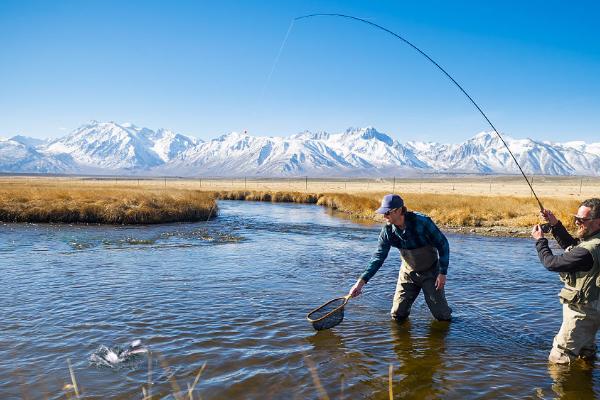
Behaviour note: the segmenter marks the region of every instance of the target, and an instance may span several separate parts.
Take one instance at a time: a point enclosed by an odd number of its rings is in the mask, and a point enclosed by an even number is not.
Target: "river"
[[[0,296],[0,398],[63,398],[70,389],[69,361],[83,398],[142,399],[142,386],[155,398],[173,398],[173,394],[186,389],[205,362],[207,366],[193,392],[204,399],[306,399],[327,396],[337,399],[388,399],[388,372],[393,367],[393,391],[398,398],[492,398],[594,398],[600,394],[600,373],[593,367],[550,368],[546,360],[553,338],[561,323],[561,308],[556,295],[561,286],[557,275],[544,270],[537,257],[532,239],[497,238],[449,234],[451,254],[446,296],[454,312],[451,324],[433,321],[421,294],[414,305],[409,321],[400,325],[388,319],[399,266],[399,253],[393,249],[383,267],[366,287],[362,296],[347,303],[345,320],[332,330],[315,333],[305,318],[307,312],[331,298],[344,295],[363,270],[376,246],[380,226],[360,224],[333,216],[320,206],[222,201],[219,217],[209,222],[140,226],[105,226],[17,224],[0,224],[0,265],[2,290]],[[89,358],[101,346],[123,345],[139,338],[149,350],[149,358],[123,368],[102,368],[90,364]]]

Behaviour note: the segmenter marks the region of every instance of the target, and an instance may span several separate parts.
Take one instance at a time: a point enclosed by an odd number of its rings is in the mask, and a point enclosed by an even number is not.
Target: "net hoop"
[[[306,317],[308,321],[314,325],[314,324],[324,320],[344,308],[350,298],[350,296],[341,297],[335,298],[316,308],[309,312]],[[334,302],[338,301],[343,300],[342,304],[334,309],[328,313],[320,317],[315,319],[311,318],[311,315],[319,311]]]

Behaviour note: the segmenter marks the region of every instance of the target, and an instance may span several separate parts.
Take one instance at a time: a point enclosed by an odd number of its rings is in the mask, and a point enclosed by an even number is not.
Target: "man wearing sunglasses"
[[[564,286],[558,295],[563,306],[563,321],[560,329],[554,340],[549,357],[550,363],[567,364],[578,358],[593,359],[596,353],[595,338],[600,325],[600,198],[592,198],[582,202],[574,218],[577,229],[577,238],[572,237],[550,210],[544,210],[539,214],[550,224],[552,233],[558,244],[566,251],[561,255],[553,255],[539,224],[532,229],[532,237],[536,239],[536,246],[540,260],[547,269],[559,273]]]
[[[365,271],[350,290],[349,295],[355,297],[361,294],[363,286],[375,275],[387,257],[391,247],[397,247],[400,251],[402,261],[391,311],[391,315],[394,320],[401,321],[409,316],[412,305],[422,288],[428,306],[433,316],[439,320],[449,321],[451,317],[451,310],[446,301],[444,289],[449,261],[449,245],[447,239],[435,224],[428,216],[415,212],[409,212],[405,206],[402,198],[394,193],[384,196],[380,207],[376,212],[383,215],[387,223],[382,229],[379,236],[378,247]]]

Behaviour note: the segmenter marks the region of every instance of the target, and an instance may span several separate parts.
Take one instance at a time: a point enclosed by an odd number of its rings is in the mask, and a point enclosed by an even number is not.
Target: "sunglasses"
[[[392,209],[388,211],[383,214],[384,216],[388,216],[393,212],[397,210],[398,209]]]
[[[577,223],[583,224],[584,223],[592,220],[597,218],[585,217],[580,217],[575,215],[574,217],[573,215],[574,222]]]

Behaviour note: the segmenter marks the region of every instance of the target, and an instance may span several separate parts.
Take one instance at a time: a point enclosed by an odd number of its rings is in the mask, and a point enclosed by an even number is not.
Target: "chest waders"
[[[595,235],[580,242],[576,247],[582,247],[589,251],[592,255],[594,262],[592,268],[588,271],[564,273],[566,272],[559,273],[561,279],[565,285],[561,290],[559,294],[561,303],[566,304],[587,304],[599,299],[600,291],[600,233],[596,233]]]
[[[392,247],[398,248],[401,254],[402,264],[399,274],[393,301],[391,312],[392,319],[399,321],[403,320],[409,316],[411,307],[418,294],[423,291],[426,302],[433,316],[438,320],[449,321],[451,317],[452,309],[448,306],[444,290],[438,290],[434,287],[439,270],[439,257],[437,249],[431,245],[427,245],[413,249],[405,249],[402,241],[392,230],[391,226],[387,225],[387,231]],[[412,230],[409,234],[415,234]]]
[[[407,249],[403,248],[404,245],[402,241],[393,231],[391,225],[386,226],[388,237],[392,247],[399,249],[403,267],[409,271],[414,271],[421,272],[429,270],[437,266],[439,261],[438,249],[431,245],[427,245],[413,249]],[[415,233],[411,231],[409,234],[414,235]]]

